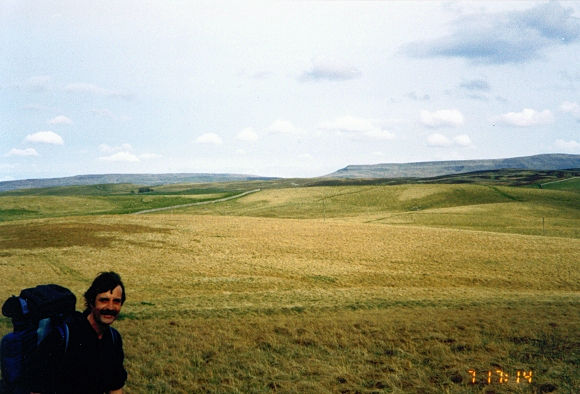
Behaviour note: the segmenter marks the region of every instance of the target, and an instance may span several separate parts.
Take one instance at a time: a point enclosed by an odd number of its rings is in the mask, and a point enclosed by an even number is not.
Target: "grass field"
[[[580,190],[580,177],[577,176],[575,177],[563,180],[554,181],[542,184],[542,188],[546,189],[565,190]]]
[[[227,202],[145,215],[101,215],[94,212],[111,212],[122,196],[98,195],[103,206],[94,211],[83,205],[90,196],[0,196],[0,209],[34,209],[44,218],[11,220],[0,224],[0,290],[6,297],[34,284],[52,282],[68,286],[80,297],[97,272],[114,269],[122,274],[127,288],[127,300],[116,326],[123,335],[129,376],[127,393],[254,392],[454,392],[575,392],[580,385],[580,209],[577,192],[571,191],[475,185],[376,185],[270,189]],[[9,332],[10,321],[1,318],[0,333]]]

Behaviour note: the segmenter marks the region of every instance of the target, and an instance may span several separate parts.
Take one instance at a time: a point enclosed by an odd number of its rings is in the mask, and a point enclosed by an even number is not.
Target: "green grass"
[[[200,193],[188,195],[160,194],[110,194],[98,195],[98,193],[90,194],[67,194],[59,195],[53,194],[9,195],[0,195],[0,222],[5,221],[39,218],[87,215],[122,214],[128,214],[144,210],[215,200],[233,195],[231,192],[223,192],[219,194],[209,193]]]
[[[195,214],[229,215],[279,218],[310,218],[356,220],[387,224],[418,225],[539,235],[580,237],[580,231],[577,224],[580,218],[579,197],[577,192],[477,185],[396,185],[392,186],[338,186],[283,189],[269,189],[248,197],[216,205],[185,208],[176,212]]]
[[[0,193],[0,196],[30,196],[34,195],[39,196],[105,196],[120,194],[129,194],[138,190],[139,186],[128,184],[107,184],[103,185],[73,186],[50,187],[35,189],[22,189]]]
[[[547,183],[542,183],[541,185],[543,189],[558,190],[567,190],[580,191],[580,177],[576,176],[576,177],[564,180],[554,181]]]

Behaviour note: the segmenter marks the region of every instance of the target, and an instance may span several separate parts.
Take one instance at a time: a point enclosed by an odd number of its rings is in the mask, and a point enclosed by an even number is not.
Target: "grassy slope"
[[[124,336],[130,378],[126,392],[322,392],[326,391],[361,392],[480,392],[488,387],[499,392],[525,392],[555,388],[567,393],[579,385],[580,311],[580,253],[577,192],[466,185],[385,186],[359,186],[273,189],[222,204],[182,210],[183,215],[101,216],[16,221],[0,224],[0,290],[7,295],[38,282],[56,282],[70,287],[79,297],[97,271],[116,269],[124,275],[129,293],[123,319],[116,324]],[[534,382],[515,384],[516,370],[534,370]],[[509,384],[499,385],[498,368],[513,375]],[[478,383],[471,386],[468,368],[478,370]],[[482,373],[493,369],[493,384],[486,386]],[[7,332],[9,321],[0,319],[0,331]],[[537,224],[545,217],[545,237]],[[66,201],[71,210],[80,201]],[[51,196],[37,197],[36,204]]]
[[[237,189],[227,190],[223,188],[209,187],[192,189],[190,185],[186,187],[173,185],[154,187],[153,192],[145,193],[138,193],[139,186],[126,184],[110,185],[77,186],[23,190],[4,193],[0,194],[0,221],[7,221],[47,217],[70,216],[101,214],[124,214],[149,209],[212,200],[229,196],[238,193]]]
[[[157,208],[179,205],[222,198],[255,189],[270,190],[278,190],[291,188],[324,186],[341,187],[351,187],[429,184],[465,184],[486,185],[501,193],[497,186],[524,186],[538,188],[540,184],[546,189],[577,192],[579,190],[578,171],[571,170],[545,171],[497,170],[422,179],[357,179],[353,180],[337,179],[280,179],[264,181],[238,181],[214,183],[176,184],[150,186],[147,193],[139,193],[140,185],[116,184],[81,186],[53,187],[38,189],[26,189],[0,193],[0,221],[62,216],[68,216],[92,214],[122,214]],[[405,206],[378,204],[374,201],[365,201],[364,197],[353,203],[360,208],[353,213],[358,214],[362,206],[367,210],[393,210],[400,211]],[[476,195],[483,189],[475,190],[475,195],[457,196],[467,202],[458,201],[460,205],[473,204],[482,196]],[[328,196],[321,196],[324,206],[322,212],[326,216],[326,203],[336,199],[336,193],[331,191]],[[308,204],[316,203],[316,194],[307,193],[307,202],[298,202],[303,207]],[[351,207],[339,204],[339,214],[352,215]],[[270,216],[265,211],[280,206],[259,208],[264,212],[256,214]],[[419,210],[422,206],[410,206],[410,210]],[[446,189],[441,189],[440,196],[446,193]],[[290,218],[296,213],[291,210]],[[452,206],[457,201],[449,201]],[[318,207],[314,206],[314,211],[318,211]]]
[[[571,190],[580,191],[580,177],[575,177],[569,179],[554,181],[542,184],[542,188],[546,189],[561,190]]]
[[[337,218],[360,221],[407,225],[422,225],[527,234],[580,237],[578,226],[580,215],[577,192],[543,190],[539,189],[474,185],[397,185],[393,186],[357,186],[319,187],[266,190],[248,197],[213,206],[193,207],[176,211],[195,214],[232,215],[285,218],[319,218],[326,219]]]

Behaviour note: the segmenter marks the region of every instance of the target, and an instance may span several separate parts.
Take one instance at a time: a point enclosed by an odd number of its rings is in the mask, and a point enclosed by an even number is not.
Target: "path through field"
[[[211,204],[230,200],[240,198],[249,194],[255,193],[260,191],[262,189],[256,189],[248,191],[236,195],[209,201],[204,201],[192,203],[178,205],[145,210],[132,213],[135,214],[142,214],[155,212],[174,209],[194,206],[199,205]]]

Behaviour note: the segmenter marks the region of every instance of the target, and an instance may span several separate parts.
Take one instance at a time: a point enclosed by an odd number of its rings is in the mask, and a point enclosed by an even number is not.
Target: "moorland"
[[[5,297],[40,283],[56,283],[69,287],[79,298],[97,272],[108,270],[121,272],[127,288],[127,300],[116,326],[123,335],[129,379],[125,390],[129,393],[254,392],[476,392],[574,392],[580,385],[580,184],[577,171],[491,171],[423,179],[286,179],[144,186],[129,184],[78,186],[22,190],[0,193],[0,293]],[[10,320],[0,318],[0,335],[11,330]],[[170,208],[159,212],[137,213],[156,208]]]

